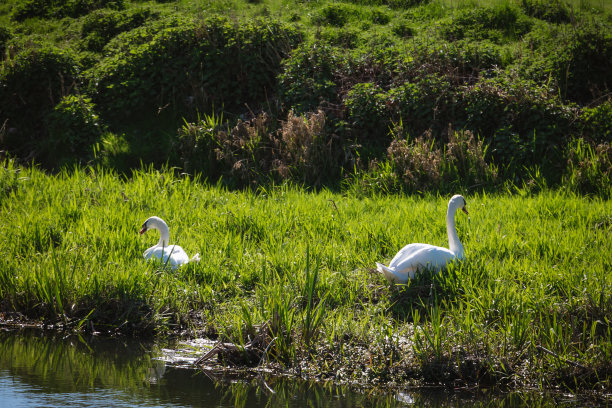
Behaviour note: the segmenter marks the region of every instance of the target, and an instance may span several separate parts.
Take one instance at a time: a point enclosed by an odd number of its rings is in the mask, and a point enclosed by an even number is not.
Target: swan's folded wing
[[[407,259],[411,258],[414,254],[424,249],[428,248],[433,247],[432,245],[419,243],[413,243],[405,246],[396,254],[389,264],[389,268],[394,268],[398,265],[402,263]]]
[[[155,246],[150,248],[145,251],[144,255],[145,259],[149,259],[158,260],[164,263],[167,263],[174,269],[183,264],[189,262],[189,258],[185,251],[180,246],[176,245],[171,245],[167,247]]]
[[[406,269],[411,268],[415,270],[420,269],[420,270],[425,269],[439,270],[445,268],[449,262],[451,262],[456,259],[456,255],[448,249],[446,248],[429,245],[412,254],[411,258],[406,258],[395,267],[396,270],[401,269]]]

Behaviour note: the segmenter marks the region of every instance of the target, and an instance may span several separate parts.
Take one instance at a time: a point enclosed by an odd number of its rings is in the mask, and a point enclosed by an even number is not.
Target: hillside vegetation
[[[371,0],[299,2],[284,0],[169,1],[91,0],[8,0],[0,6],[0,148],[9,156],[53,170],[72,164],[97,164],[123,172],[144,164],[168,164],[232,187],[253,186],[288,180],[309,186],[343,187],[365,195],[380,192],[456,191],[461,189],[500,190],[512,185],[564,185],[577,192],[610,196],[612,120],[609,73],[612,62],[612,11],[606,1],[528,0],[451,1],[447,0]]]

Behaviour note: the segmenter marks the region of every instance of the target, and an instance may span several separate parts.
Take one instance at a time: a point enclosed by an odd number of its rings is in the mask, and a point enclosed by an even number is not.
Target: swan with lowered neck
[[[447,264],[456,260],[463,260],[465,256],[463,248],[458,236],[455,224],[455,213],[459,209],[468,214],[464,197],[460,195],[455,195],[449,200],[446,219],[449,248],[440,247],[427,244],[415,243],[406,245],[397,253],[388,266],[376,262],[378,272],[379,271],[390,281],[396,283],[405,283],[414,278],[416,270],[429,268],[436,271],[446,268]]]
[[[152,216],[144,222],[140,231],[140,236],[151,229],[157,229],[160,233],[160,239],[157,244],[147,249],[143,254],[145,259],[150,260],[152,259],[159,260],[165,264],[168,264],[173,270],[184,264],[191,262],[196,262],[200,260],[198,253],[190,259],[182,247],[175,245],[169,245],[169,229],[167,224],[160,218],[156,216]]]

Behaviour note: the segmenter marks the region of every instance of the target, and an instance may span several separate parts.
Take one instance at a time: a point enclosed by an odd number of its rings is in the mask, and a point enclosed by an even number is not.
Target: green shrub
[[[328,4],[319,9],[317,13],[313,18],[315,24],[325,25],[329,25],[337,27],[343,27],[356,12],[353,8],[345,4],[339,3],[335,3],[331,4]]]
[[[375,24],[381,25],[385,25],[389,23],[391,19],[391,18],[388,14],[383,12],[379,10],[372,10],[370,14],[370,20]]]
[[[487,39],[500,44],[506,38],[519,38],[531,30],[531,22],[521,12],[518,8],[507,3],[502,3],[492,7],[481,7],[461,9],[453,18],[445,22],[441,26],[441,32],[444,38],[453,41],[460,40],[466,37],[475,40],[482,40]]]
[[[344,103],[347,110],[347,117],[355,131],[357,140],[373,143],[380,141],[386,142],[387,136],[389,132],[390,116],[386,106],[387,96],[378,85],[370,83],[361,83],[355,85],[348,93]]]
[[[497,161],[516,169],[537,163],[555,162],[559,163],[560,155],[559,146],[563,146],[574,128],[572,123],[576,113],[574,109],[563,105],[554,89],[523,80],[513,75],[502,74],[493,78],[481,80],[472,86],[465,88],[461,96],[462,123],[465,128],[470,129],[491,142],[492,152]],[[547,166],[552,171],[559,171],[551,166]]]
[[[223,121],[223,116],[211,115],[204,115],[204,117],[193,123],[187,122],[178,130],[178,149],[180,153],[182,166],[185,172],[192,174],[197,173],[201,173],[211,181],[222,175],[217,163],[215,149],[220,148],[216,135],[227,126]]]
[[[580,125],[583,135],[597,142],[605,142],[612,143],[612,100],[608,99],[607,101],[593,108],[583,108],[580,115]]]
[[[521,9],[529,16],[533,17],[553,23],[569,23],[573,16],[573,12],[564,0],[521,0],[520,5]]]
[[[52,18],[77,17],[85,15],[94,10],[105,8],[120,10],[125,8],[124,0],[26,0],[17,3],[13,10],[12,18],[17,21],[23,21],[29,18],[37,17],[44,18]]]
[[[387,6],[393,9],[397,9],[401,10],[412,7],[428,4],[432,0],[350,0],[351,3],[356,4],[370,6]]]
[[[118,53],[103,60],[91,73],[96,103],[105,107],[107,112],[122,117],[132,114],[153,115],[163,108],[176,113],[179,109],[207,111],[211,106],[223,106],[227,109],[244,109],[245,104],[259,104],[264,102],[280,69],[280,61],[299,40],[297,33],[293,30],[274,22],[258,20],[250,23],[238,24],[224,18],[212,18],[199,23],[184,21],[180,26],[165,28],[140,45],[126,48],[127,53]],[[144,29],[138,32],[146,37],[150,34]]]
[[[392,27],[392,32],[399,37],[403,38],[407,38],[412,37],[415,35],[415,29],[411,26],[409,22],[405,20],[401,20],[401,21],[395,23]]]
[[[0,57],[4,57],[6,49],[6,46],[8,42],[12,37],[11,31],[8,28],[4,27],[0,27]]]
[[[138,9],[136,10],[123,11],[105,10],[97,10],[87,15],[84,19],[81,30],[81,34],[86,49],[99,52],[108,42],[111,38],[115,37],[119,33],[131,30],[144,24],[147,20],[158,17],[159,13],[153,12],[148,9]]]
[[[404,130],[407,134],[416,135],[423,133],[427,130],[432,130],[436,136],[444,132],[449,123],[454,122],[453,102],[453,88],[446,78],[436,75],[430,75],[419,78],[417,82],[407,82],[389,90],[387,101],[394,122],[402,121]]]
[[[612,26],[594,23],[585,23],[578,26],[575,30],[571,30],[570,38],[560,44],[550,44],[556,51],[549,57],[552,61],[552,70],[560,86],[562,93],[568,99],[580,102],[587,102],[607,94],[610,87],[610,63],[612,59]]]
[[[590,19],[584,18],[574,25],[556,26],[541,25],[525,38],[525,48],[535,50],[521,59],[519,67],[523,76],[541,82],[553,81],[559,88],[564,99],[584,104],[606,96],[610,86],[609,75],[609,67],[612,60],[612,28],[609,23],[596,18]]]
[[[79,81],[78,72],[79,68],[74,56],[66,51],[51,47],[25,49],[12,58],[6,59],[0,68],[0,110],[6,121],[6,126],[12,130],[7,134],[2,143],[4,148],[21,157],[29,156],[40,139],[46,137],[47,132],[44,126],[46,116],[64,96],[69,95],[75,88]]]
[[[357,47],[360,42],[360,34],[357,30],[344,28],[327,27],[322,29],[317,34],[316,40],[332,46],[347,49],[352,49]]]
[[[283,104],[288,108],[292,109],[299,114],[317,109],[322,101],[332,104],[339,104],[338,86],[336,82],[336,74],[340,72],[346,64],[344,55],[338,49],[325,45],[302,44],[291,52],[291,56],[283,61],[282,71],[278,79],[278,92]]]
[[[40,146],[40,156],[46,166],[51,167],[58,167],[70,163],[79,163],[84,164],[93,159],[93,145],[100,136],[104,129],[98,116],[95,112],[95,108],[90,98],[73,95],[69,95],[62,98],[47,117],[48,137]]]

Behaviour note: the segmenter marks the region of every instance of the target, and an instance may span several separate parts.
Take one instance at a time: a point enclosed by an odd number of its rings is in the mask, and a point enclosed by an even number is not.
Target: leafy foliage
[[[469,8],[460,10],[456,16],[442,25],[441,29],[443,37],[451,41],[463,39],[467,37],[476,40],[481,40],[486,39],[501,43],[504,37],[520,37],[529,31],[531,27],[530,21],[522,14],[518,8],[507,3],[502,3],[493,7],[485,7]]]
[[[214,105],[234,109],[253,103],[261,103],[272,86],[282,57],[298,39],[296,32],[280,24],[260,21],[238,25],[225,18],[211,18],[201,22],[185,20],[178,26],[164,29],[148,40],[125,53],[119,53],[106,58],[92,72],[96,94],[94,100],[108,112],[123,116],[136,113],[150,115],[167,108],[174,112],[180,109],[204,110]]]
[[[52,47],[44,47],[27,48],[14,57],[6,59],[0,68],[0,109],[3,117],[7,119],[6,127],[11,129],[4,141],[4,146],[10,151],[18,155],[29,156],[42,137],[46,137],[47,132],[43,125],[45,119],[47,115],[63,97],[71,93],[78,86],[78,64],[71,53]]]
[[[553,23],[567,23],[571,22],[573,12],[564,0],[521,0],[520,6],[527,15]]]
[[[57,167],[76,160],[83,165],[93,158],[93,144],[100,136],[104,129],[99,117],[95,112],[95,107],[89,98],[69,95],[62,98],[47,117],[49,135],[42,148],[43,162],[47,167]]]
[[[26,0],[18,3],[13,11],[12,18],[17,21],[22,21],[26,19],[35,17],[48,18],[77,17],[84,15],[94,10],[105,8],[120,10],[125,7],[124,0]]]
[[[140,9],[121,11],[109,10],[105,9],[95,11],[85,16],[81,30],[85,48],[94,51],[101,51],[108,41],[121,32],[129,31],[142,25],[150,19],[156,19],[160,14],[144,8]]]

